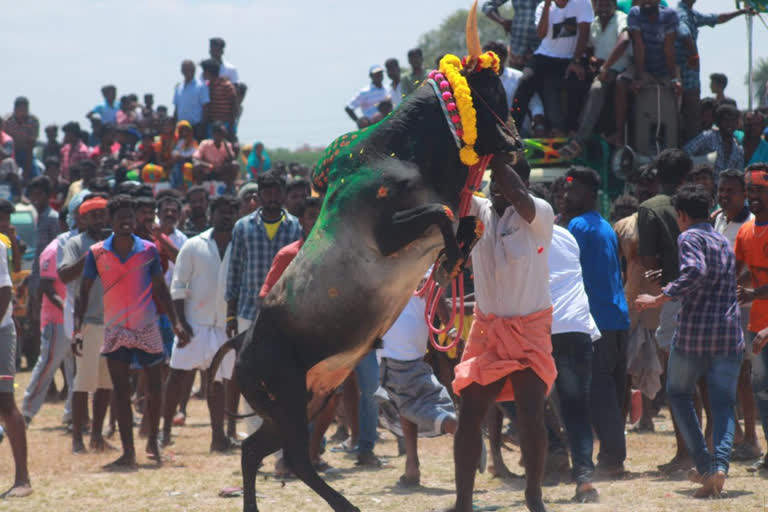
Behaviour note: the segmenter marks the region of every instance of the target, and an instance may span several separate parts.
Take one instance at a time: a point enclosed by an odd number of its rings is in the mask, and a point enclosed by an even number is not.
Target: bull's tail
[[[225,342],[218,350],[214,356],[208,371],[208,387],[214,382],[215,375],[222,360],[228,351],[233,350],[237,353],[242,347],[247,331],[241,333]],[[258,415],[254,413],[243,415],[238,415],[229,411],[225,411],[228,416],[237,419],[242,419]]]

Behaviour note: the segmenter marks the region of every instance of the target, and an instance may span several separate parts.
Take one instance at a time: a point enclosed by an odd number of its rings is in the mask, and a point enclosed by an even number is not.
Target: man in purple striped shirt
[[[713,230],[708,221],[710,195],[701,185],[689,185],[681,188],[674,198],[681,233],[678,238],[680,277],[666,285],[659,296],[640,295],[636,301],[639,310],[657,307],[674,297],[682,302],[668,364],[667,391],[672,412],[697,468],[688,475],[691,480],[703,486],[695,492],[694,497],[718,496],[724,485],[729,465],[735,425],[734,411],[737,385],[744,348],[736,290],[736,267],[735,256],[726,238]],[[702,377],[706,377],[714,424],[714,454],[710,453],[695,412],[693,398],[697,381]]]

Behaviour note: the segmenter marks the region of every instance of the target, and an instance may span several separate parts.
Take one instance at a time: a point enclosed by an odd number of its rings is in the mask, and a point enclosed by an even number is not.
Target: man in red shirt
[[[310,233],[320,213],[322,205],[322,199],[318,197],[307,197],[296,207],[296,213],[303,231],[302,238],[284,247],[276,254],[259,294],[260,299],[265,298],[290,264],[297,255],[307,237]],[[326,468],[327,464],[320,458],[320,447],[322,439],[332,420],[335,412],[339,395],[333,394],[325,406],[314,418],[314,426],[312,430],[309,448],[309,456],[316,468]]]

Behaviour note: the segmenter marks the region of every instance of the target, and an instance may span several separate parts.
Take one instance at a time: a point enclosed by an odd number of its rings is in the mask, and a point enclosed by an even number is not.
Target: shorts
[[[165,362],[165,356],[163,352],[155,353],[149,353],[137,348],[120,347],[112,352],[102,354],[104,358],[129,364],[134,368],[136,364],[140,368],[149,368]]]
[[[14,383],[16,368],[16,349],[17,343],[15,327],[13,323],[0,328],[0,393],[14,393]]]
[[[104,341],[104,324],[83,323],[82,330],[83,345],[81,349],[81,356],[75,356],[76,370],[73,389],[74,392],[94,392],[98,389],[112,389],[112,383],[106,360],[99,355]]]
[[[659,325],[656,331],[656,340],[660,349],[669,352],[677,327],[677,319],[681,306],[681,302],[677,301],[666,302],[662,305],[659,320]]]
[[[420,359],[409,361],[401,361],[383,357],[379,369],[381,386],[385,389],[391,401],[400,415],[418,426],[419,435],[430,436],[441,435],[443,422],[448,418],[456,419],[455,407],[447,390],[436,378],[430,365]]]
[[[214,357],[218,350],[228,339],[224,328],[190,323],[193,333],[189,344],[183,347],[178,347],[178,339],[175,340],[170,361],[170,368],[178,370],[205,370],[209,368]],[[217,370],[215,377],[216,381],[231,378],[235,360],[235,352],[231,350],[226,353]]]
[[[158,316],[158,326],[162,337],[163,351],[166,361],[170,359],[172,352],[175,337],[169,317],[165,313]]]
[[[657,85],[655,84],[669,85],[670,78],[666,76],[657,77],[646,72],[642,73],[642,80],[646,82],[647,85]],[[636,78],[636,76],[634,64],[630,64],[624,71],[619,74],[617,78],[620,80],[625,80],[634,81]]]

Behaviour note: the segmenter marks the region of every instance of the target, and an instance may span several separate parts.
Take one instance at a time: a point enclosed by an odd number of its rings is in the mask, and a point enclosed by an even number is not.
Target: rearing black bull
[[[264,425],[241,444],[245,512],[256,511],[255,480],[262,458],[282,448],[285,461],[295,475],[327,501],[334,511],[358,511],[349,501],[323,481],[312,466],[308,453],[308,419],[322,407],[328,395],[343,382],[359,361],[389,329],[442,248],[446,252],[442,267],[450,273],[460,266],[476,238],[473,219],[463,220],[456,236],[452,211],[456,211],[469,170],[462,162],[440,100],[431,86],[425,84],[410,96],[386,119],[362,132],[340,138],[327,153],[328,187],[321,215],[300,252],[265,299],[251,329],[228,344],[242,346],[235,368],[244,399],[264,418]],[[509,117],[505,93],[497,74],[491,69],[466,74],[477,112],[477,154],[484,155],[521,151],[521,142],[500,123]],[[471,55],[479,56],[476,25],[468,27]]]

